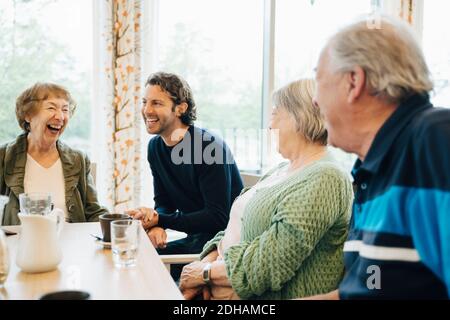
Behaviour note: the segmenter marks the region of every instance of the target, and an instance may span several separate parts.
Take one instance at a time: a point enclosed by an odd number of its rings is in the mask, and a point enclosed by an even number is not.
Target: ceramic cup
[[[100,216],[99,219],[103,236],[103,241],[106,242],[111,242],[111,228],[110,226],[112,221],[119,220],[129,220],[133,219],[128,215],[127,214],[111,213],[105,213]]]

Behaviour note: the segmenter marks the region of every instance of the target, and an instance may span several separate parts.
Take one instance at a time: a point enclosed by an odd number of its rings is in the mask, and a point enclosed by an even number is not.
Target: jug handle
[[[56,208],[52,210],[51,214],[56,216],[57,222],[57,236],[59,236],[63,228],[65,219],[65,215],[63,211],[64,210],[58,209],[60,208]]]

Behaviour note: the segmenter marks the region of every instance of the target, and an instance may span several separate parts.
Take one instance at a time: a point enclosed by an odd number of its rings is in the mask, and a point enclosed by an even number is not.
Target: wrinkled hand
[[[184,299],[188,300],[192,300],[193,299],[197,296],[202,292],[202,287],[194,287],[196,288],[180,289],[183,295]]]
[[[196,297],[201,295],[203,300],[211,300],[211,290],[208,286],[204,285],[206,286],[201,286],[193,288],[183,289],[181,290],[184,298],[186,300],[191,300],[195,298]]]
[[[201,295],[203,300],[211,300],[211,291],[209,287],[207,286],[199,286],[201,287],[190,288],[181,290],[184,298],[186,300],[191,300],[200,295]]]
[[[148,236],[154,247],[162,249],[166,247],[167,245],[167,234],[163,228],[159,227],[152,227],[147,233]]]
[[[157,225],[158,223],[158,213],[152,208],[140,207],[138,208],[125,211],[126,214],[130,215],[133,219],[140,220],[144,229],[147,230]]]
[[[198,287],[204,287],[205,285],[202,275],[203,269],[206,263],[199,261],[195,261],[183,267],[183,270],[180,277],[180,289],[182,292],[186,289],[190,289]]]
[[[216,249],[212,251],[201,260],[203,262],[208,263],[206,262],[211,262],[211,263],[217,260],[218,258],[218,250]]]
[[[211,300],[211,288],[207,286],[203,286],[202,297],[203,295],[203,300]]]

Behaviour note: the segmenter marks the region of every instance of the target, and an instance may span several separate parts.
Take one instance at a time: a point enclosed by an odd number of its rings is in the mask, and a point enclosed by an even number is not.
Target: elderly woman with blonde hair
[[[76,106],[71,94],[64,87],[51,83],[37,83],[20,94],[16,101],[16,117],[19,125],[23,131],[14,141],[0,146],[0,195],[5,195],[9,197],[9,201],[5,208],[3,218],[0,224],[7,225],[15,225],[20,223],[18,216],[19,208],[19,193],[44,193],[51,194],[53,205],[64,211],[67,222],[75,222],[98,221],[98,216],[108,211],[99,205],[92,177],[90,173],[90,162],[86,154],[71,148],[59,140],[68,125]]]
[[[184,267],[180,280],[180,287],[185,298],[191,299],[201,294],[206,299],[289,299],[327,292],[336,288],[343,274],[343,244],[346,238],[353,195],[350,180],[341,170],[327,150],[327,133],[318,109],[313,104],[314,84],[313,80],[298,80],[275,92],[273,96],[274,107],[270,126],[272,130],[277,130],[279,139],[278,152],[289,162],[281,164],[264,175],[256,185],[243,191],[233,204],[226,230],[217,234],[204,248],[201,259]]]

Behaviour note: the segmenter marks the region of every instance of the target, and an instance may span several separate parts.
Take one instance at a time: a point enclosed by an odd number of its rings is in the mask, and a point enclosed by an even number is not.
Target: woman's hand
[[[205,283],[202,276],[204,266],[205,268],[205,263],[200,261],[194,261],[184,267],[180,277],[180,288],[182,292],[186,289],[190,289],[200,287],[201,290]]]
[[[152,208],[140,207],[140,208],[128,210],[124,212],[129,215],[134,219],[139,220],[140,220],[144,229],[147,230],[157,225],[158,223],[159,217],[157,211]]]
[[[218,253],[217,249],[212,251],[209,254],[204,257],[201,261],[207,263],[207,262],[211,262],[211,263],[215,261],[218,257]]]
[[[202,294],[203,300],[211,300],[211,288],[207,286],[203,286]]]
[[[211,289],[207,286],[200,286],[200,287],[185,289],[181,290],[184,298],[187,300],[191,300],[200,295],[201,295],[203,300],[211,300]]]
[[[202,287],[196,287],[194,288],[180,289],[183,295],[184,299],[188,300],[192,300],[193,299],[197,296],[202,292]]]

